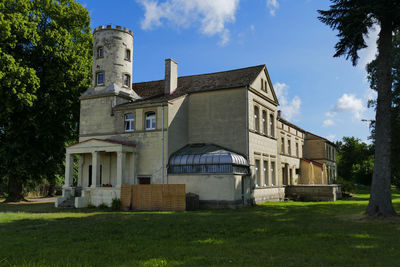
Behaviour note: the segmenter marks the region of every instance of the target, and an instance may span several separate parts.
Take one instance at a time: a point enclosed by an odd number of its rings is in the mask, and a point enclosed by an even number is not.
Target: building
[[[266,66],[262,65],[227,71],[198,75],[178,77],[178,63],[171,59],[165,59],[165,76],[163,80],[131,84],[133,35],[129,29],[109,25],[97,27],[94,31],[93,80],[92,87],[81,96],[80,125],[79,143],[66,147],[66,166],[63,196],[56,201],[56,206],[71,205],[82,207],[104,203],[110,205],[112,199],[120,197],[121,184],[186,184],[186,191],[198,194],[202,207],[235,207],[272,200],[283,200],[285,196],[285,187],[301,183],[303,150],[311,156],[307,160],[316,164],[328,164],[326,159],[305,148],[309,143],[318,146],[328,140],[324,139],[318,143],[311,138],[311,134],[283,119],[278,112],[279,103],[274,91]],[[74,159],[79,168],[78,177],[73,177]],[[334,161],[328,161],[334,171],[336,166]],[[329,180],[334,181],[335,170]],[[321,167],[320,176],[326,175]],[[313,161],[314,156],[318,158],[318,162]],[[329,147],[335,150],[330,142]]]

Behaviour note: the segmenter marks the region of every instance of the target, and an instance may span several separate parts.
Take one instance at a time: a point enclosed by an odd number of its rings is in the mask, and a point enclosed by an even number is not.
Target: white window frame
[[[154,112],[147,112],[145,115],[145,128],[147,131],[150,130],[155,130],[156,128],[156,113]],[[149,121],[149,125],[148,123]]]
[[[104,72],[97,72],[96,75],[96,84],[97,86],[104,85]],[[102,81],[100,84],[99,80],[100,80],[99,78],[101,74],[102,76]]]
[[[134,130],[134,114],[132,113],[128,113],[124,115],[124,128],[125,132],[133,132]],[[130,118],[127,117],[130,115],[132,115],[132,117]]]

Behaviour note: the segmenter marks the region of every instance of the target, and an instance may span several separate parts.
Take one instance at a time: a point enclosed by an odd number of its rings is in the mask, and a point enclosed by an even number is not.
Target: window
[[[128,74],[124,74],[124,86],[131,88],[130,87],[130,75]]]
[[[97,50],[97,56],[98,58],[102,58],[104,56],[103,51],[103,47],[98,47]]]
[[[261,78],[261,90],[265,91],[264,90],[264,80],[265,79]]]
[[[270,123],[269,121],[270,125],[270,136],[273,137],[274,137],[274,117],[271,113],[270,116]]]
[[[130,113],[126,114],[125,115],[125,132],[129,132],[134,131],[134,114]]]
[[[266,134],[267,134],[267,114],[265,110],[262,112],[263,129],[263,133]]]
[[[139,183],[140,184],[151,184],[150,179],[150,177],[138,177]]]
[[[255,160],[255,173],[256,187],[261,186],[261,182],[260,167],[260,162],[259,160]]]
[[[102,72],[98,72],[96,75],[96,85],[104,85],[104,73]]]
[[[254,108],[254,127],[255,131],[259,132],[259,109],[256,105]]]
[[[288,152],[287,150],[288,155],[291,155],[291,140],[288,140],[287,145],[288,143]]]
[[[156,128],[156,114],[153,112],[148,112],[150,113],[146,113],[146,130],[155,130]]]
[[[275,162],[271,162],[270,172],[271,176],[270,174],[271,180],[271,184],[272,186],[276,185],[275,180]]]
[[[282,137],[281,140],[281,153],[285,153],[285,148],[284,144],[285,142],[284,137]]]
[[[299,157],[299,145],[300,144],[296,143],[296,157]]]
[[[267,82],[265,79],[264,84],[264,91],[267,92],[268,92]]]
[[[264,186],[267,186],[267,183],[269,186],[268,175],[268,162],[266,161],[263,162],[264,180]]]
[[[131,59],[131,51],[128,49],[126,49],[125,52],[125,58],[123,59],[130,61]]]

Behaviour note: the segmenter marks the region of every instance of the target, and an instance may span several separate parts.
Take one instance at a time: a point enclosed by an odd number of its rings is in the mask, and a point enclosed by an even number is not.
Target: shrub
[[[354,193],[355,191],[355,187],[353,183],[349,181],[342,179],[344,178],[339,177],[333,182],[336,184],[341,184],[343,193],[344,192],[349,192]]]
[[[108,209],[109,207],[104,203],[103,203],[99,205],[98,208],[104,210]]]
[[[112,210],[121,210],[121,203],[120,199],[116,198],[115,198],[113,199],[112,200],[112,207],[111,205]]]

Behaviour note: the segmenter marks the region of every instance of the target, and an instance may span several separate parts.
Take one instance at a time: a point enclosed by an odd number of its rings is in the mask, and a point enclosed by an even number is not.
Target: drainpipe
[[[164,177],[164,107],[165,107],[163,103],[162,106],[162,135],[161,139],[162,143],[161,151],[161,155],[162,175],[162,184],[165,184]]]

